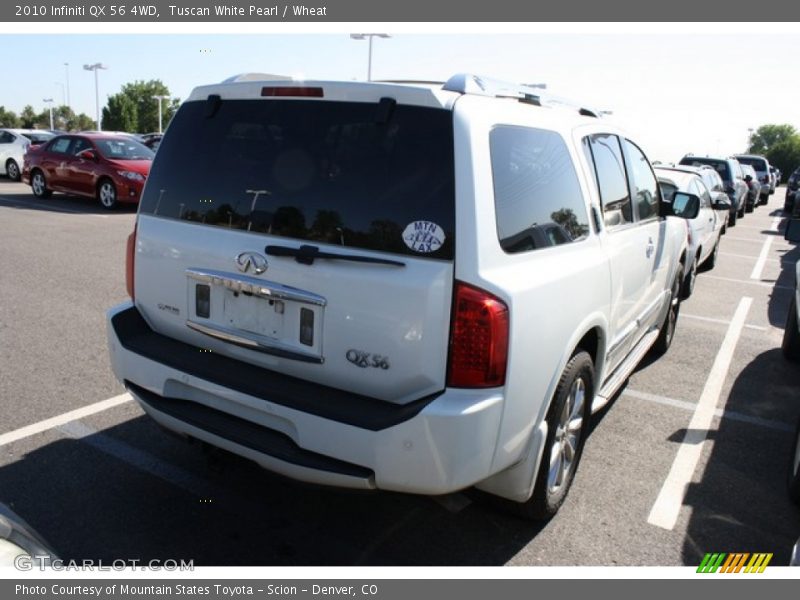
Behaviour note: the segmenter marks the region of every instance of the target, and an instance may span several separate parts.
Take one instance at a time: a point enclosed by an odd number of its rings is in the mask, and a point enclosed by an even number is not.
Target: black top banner
[[[694,0],[671,0],[667,2],[642,2],[638,0],[607,0],[600,2],[567,2],[503,0],[477,1],[383,0],[192,0],[132,1],[120,0],[64,1],[19,0],[0,4],[0,22],[167,22],[171,23],[234,22],[311,22],[324,23],[347,22],[434,22],[441,23],[518,22],[639,22],[643,21],[694,22],[739,22],[794,21],[800,19],[800,3],[787,3],[782,0],[762,0],[755,6],[742,0],[709,0],[699,3]],[[674,33],[682,33],[677,25]]]

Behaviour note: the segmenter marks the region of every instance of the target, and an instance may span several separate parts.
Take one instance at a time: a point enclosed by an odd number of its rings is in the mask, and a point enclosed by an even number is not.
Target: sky
[[[614,113],[608,118],[625,128],[653,160],[676,161],[689,151],[698,154],[743,152],[746,148],[749,131],[767,123],[788,123],[800,129],[800,85],[795,66],[800,50],[800,35],[786,29],[771,32],[768,24],[760,24],[755,35],[722,23],[685,27],[681,24],[627,28],[623,33],[604,33],[601,26],[548,33],[540,26],[527,33],[518,26],[510,33],[433,33],[413,32],[413,24],[385,39],[374,40],[372,64],[373,79],[445,80],[455,73],[468,72],[516,82],[546,83],[550,92]],[[0,56],[17,56],[18,60],[5,60],[0,87],[0,105],[19,113],[27,103],[39,111],[46,108],[43,98],[53,98],[59,105],[65,101],[68,77],[70,107],[95,118],[94,74],[83,69],[83,64],[104,63],[109,68],[99,72],[100,106],[126,83],[138,80],[161,79],[175,96],[184,100],[195,86],[220,81],[238,73],[261,72],[311,79],[362,80],[366,79],[368,42],[352,40],[345,31],[322,33],[278,33],[214,34],[210,33],[100,34],[12,33],[0,27]],[[351,25],[353,31],[365,30],[364,25]],[[689,33],[665,33],[683,29]]]

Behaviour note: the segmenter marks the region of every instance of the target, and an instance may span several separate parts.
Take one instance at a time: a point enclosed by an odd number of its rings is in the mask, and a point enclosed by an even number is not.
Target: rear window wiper
[[[403,262],[361,255],[341,254],[320,251],[317,246],[303,245],[298,248],[275,245],[269,245],[264,248],[267,255],[283,257],[294,257],[296,261],[301,264],[311,265],[316,259],[339,260],[403,267],[407,266]]]

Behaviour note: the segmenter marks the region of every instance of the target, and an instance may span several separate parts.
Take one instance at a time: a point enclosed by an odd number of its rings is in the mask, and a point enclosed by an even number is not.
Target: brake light
[[[136,224],[133,231],[127,238],[126,257],[126,288],[128,293],[132,300],[135,300],[134,287],[134,265],[136,241]]]
[[[456,281],[454,296],[447,383],[450,387],[473,388],[497,387],[504,385],[507,365],[509,329],[509,313],[507,305],[498,298],[481,289]]]
[[[323,88],[319,87],[303,87],[286,86],[282,87],[262,87],[261,94],[262,97],[323,97]]]

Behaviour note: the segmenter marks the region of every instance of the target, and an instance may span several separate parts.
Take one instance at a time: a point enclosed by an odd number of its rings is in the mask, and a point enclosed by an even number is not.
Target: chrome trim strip
[[[324,364],[324,357],[301,352],[278,343],[266,337],[251,332],[246,336],[235,330],[215,325],[202,324],[188,319],[185,324],[190,328],[201,333],[220,340],[263,353],[289,359],[318,364]]]
[[[277,283],[243,275],[236,275],[226,272],[211,270],[190,268],[186,270],[186,276],[200,282],[223,286],[234,291],[248,293],[264,298],[292,301],[324,307],[328,303],[325,298],[316,294]]]

